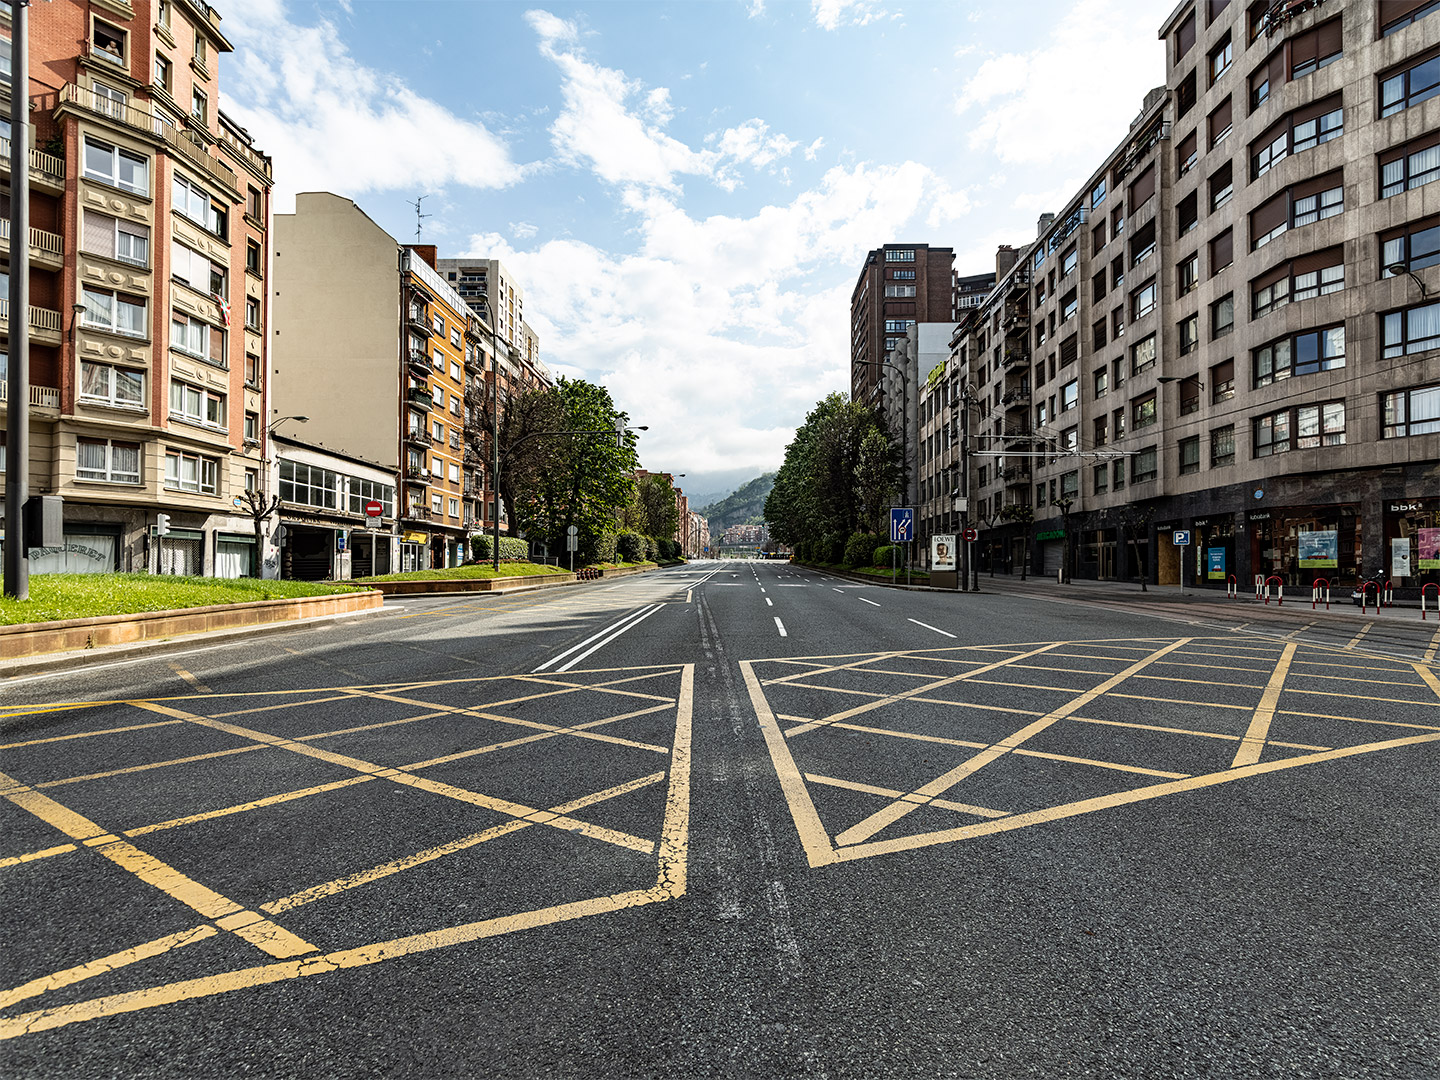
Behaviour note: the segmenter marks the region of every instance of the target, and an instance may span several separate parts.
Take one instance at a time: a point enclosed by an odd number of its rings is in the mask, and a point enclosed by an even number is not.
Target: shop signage
[[[1405,537],[1391,538],[1391,576],[1396,578],[1412,576],[1411,565],[1411,543],[1409,538]]]
[[[69,553],[82,555],[95,561],[103,563],[110,561],[111,556],[87,546],[76,544],[65,544],[60,546],[28,548],[26,559],[36,559],[52,555],[59,555]]]
[[[1395,513],[1402,513],[1422,511],[1428,508],[1426,504],[1434,502],[1434,500],[1423,500],[1398,503],[1392,503],[1389,508],[1390,512]]]
[[[1249,521],[1254,521],[1271,520],[1271,512],[1252,512],[1248,514]]]
[[[931,536],[931,570],[936,571],[954,571],[956,567],[956,549],[955,536],[950,534],[940,534]]]
[[[1049,530],[1040,532],[1035,535],[1036,541],[1042,541],[1063,539],[1065,534],[1063,529],[1061,530]]]
[[[1209,518],[1200,518],[1198,519],[1193,519],[1192,524],[1195,527],[1205,526],[1209,524]]]
[[[407,532],[402,535],[403,542],[422,544],[429,542],[426,534],[421,532]]]

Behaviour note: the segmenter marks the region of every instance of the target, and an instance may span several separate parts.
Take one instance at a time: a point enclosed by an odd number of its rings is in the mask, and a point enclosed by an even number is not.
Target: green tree
[[[899,489],[901,472],[896,448],[886,431],[877,426],[866,433],[861,443],[855,471],[855,483],[862,524],[866,530],[877,534],[881,532],[881,518],[887,505]]]
[[[643,524],[641,532],[645,535],[659,539],[669,539],[674,537],[678,524],[678,508],[672,483],[662,476],[652,475],[647,477],[638,485],[637,498],[642,512]]]

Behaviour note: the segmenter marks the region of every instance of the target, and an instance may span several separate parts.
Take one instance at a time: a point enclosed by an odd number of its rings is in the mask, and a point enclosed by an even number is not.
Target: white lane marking
[[[630,613],[583,641],[559,654],[536,669],[531,673],[540,673],[571,654],[611,632],[628,621],[637,617],[641,612],[648,609],[642,609]]]
[[[761,590],[762,594],[766,591],[762,585]]]
[[[766,597],[767,606],[773,606],[773,602],[770,598]]]
[[[781,637],[787,637],[788,634],[780,618],[777,616],[774,620]]]
[[[574,657],[563,665],[556,669],[557,673],[567,671],[575,665],[637,625],[661,609],[664,605],[656,604],[639,617],[621,628],[613,634],[597,643],[586,651]]]
[[[839,588],[833,588],[833,591],[835,591],[838,593],[843,591]]]
[[[907,621],[909,621],[950,638],[955,638],[956,635],[912,618]]]
[[[780,584],[776,587],[809,587],[805,584]]]
[[[875,602],[867,599],[863,597],[856,597],[863,602],[864,602],[873,606],[882,606]]]

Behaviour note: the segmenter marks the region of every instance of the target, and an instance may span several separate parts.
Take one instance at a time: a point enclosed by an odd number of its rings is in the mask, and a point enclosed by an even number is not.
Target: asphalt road
[[[1436,773],[1440,763],[1440,688],[1433,626],[1207,604],[1129,607],[1092,595],[897,593],[769,563],[700,563],[613,582],[505,597],[405,599],[393,615],[0,683],[0,1022],[0,1075],[7,1077],[1434,1077],[1440,1074]]]

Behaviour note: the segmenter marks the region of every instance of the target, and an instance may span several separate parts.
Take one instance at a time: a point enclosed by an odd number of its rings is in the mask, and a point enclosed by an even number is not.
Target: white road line
[[[556,669],[557,673],[568,671],[575,665],[637,625],[661,609],[664,605],[656,604],[639,617],[596,644],[586,651],[574,657],[563,665]]]
[[[956,638],[955,634],[945,631],[910,617],[909,621],[940,634],[950,638]]]
[[[773,608],[773,602],[770,598],[766,597],[766,600],[767,606],[772,606]]]
[[[559,654],[536,669],[531,673],[541,673],[564,658],[609,633],[640,614],[640,612],[631,612],[620,620],[610,625],[583,641]]]
[[[856,597],[863,602],[864,602],[873,606],[882,606],[875,602],[867,599],[863,597]]]
[[[787,637],[788,634],[780,618],[777,616],[774,620],[781,637]]]
[[[843,591],[839,588],[833,588],[833,591],[837,591],[835,592],[840,593]]]

